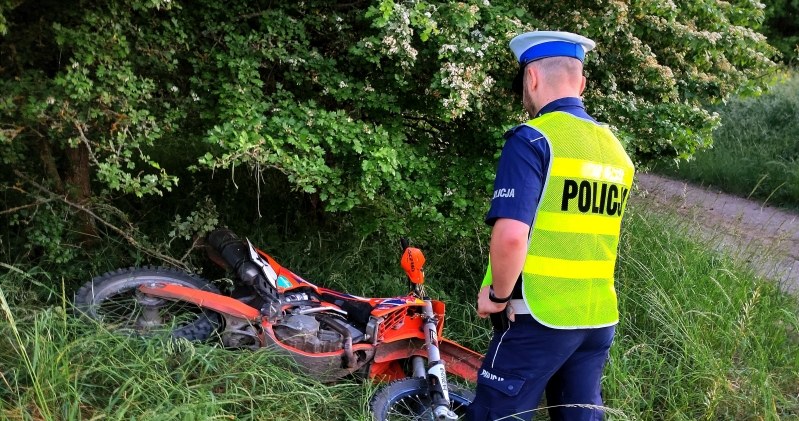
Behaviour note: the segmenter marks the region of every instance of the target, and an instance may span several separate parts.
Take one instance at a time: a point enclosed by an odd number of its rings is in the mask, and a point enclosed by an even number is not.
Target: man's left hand
[[[479,317],[484,318],[488,317],[491,313],[498,313],[504,311],[509,303],[495,303],[489,299],[489,286],[484,286],[486,287],[482,287],[478,294],[477,299],[477,312]]]

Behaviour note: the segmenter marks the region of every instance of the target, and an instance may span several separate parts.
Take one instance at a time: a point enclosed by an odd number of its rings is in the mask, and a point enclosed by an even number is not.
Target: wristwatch
[[[512,293],[508,295],[508,296],[504,298],[497,298],[494,292],[493,286],[492,284],[489,288],[489,294],[488,296],[489,300],[495,303],[506,303],[511,300]]]

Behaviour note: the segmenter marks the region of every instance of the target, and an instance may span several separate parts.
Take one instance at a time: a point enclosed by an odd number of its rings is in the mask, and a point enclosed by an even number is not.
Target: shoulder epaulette
[[[523,127],[528,126],[526,127],[530,127],[523,123],[516,126],[506,131],[503,136],[505,139],[509,139],[509,138]]]

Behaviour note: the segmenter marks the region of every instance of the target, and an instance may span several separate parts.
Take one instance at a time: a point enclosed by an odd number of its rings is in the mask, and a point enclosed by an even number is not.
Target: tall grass
[[[688,223],[661,213],[639,210],[628,213],[627,227],[620,251],[621,260],[618,281],[622,318],[604,384],[609,404],[642,419],[706,420],[717,419],[799,419],[799,308],[796,297],[784,295],[774,283],[760,279],[734,261],[713,251],[713,240],[686,235],[691,229]]]
[[[3,304],[0,335],[11,340],[0,342],[0,420],[44,419],[49,420],[106,419],[129,420],[193,420],[238,419],[310,420],[326,419],[365,420],[364,386],[350,381],[337,385],[324,385],[291,369],[292,365],[286,358],[266,352],[229,351],[212,346],[159,338],[145,340],[115,335],[67,315],[68,309],[59,306],[38,310],[19,308],[13,310]],[[0,302],[6,303],[5,290],[0,286]]]
[[[708,240],[691,238],[689,226],[639,206],[629,209],[620,252],[618,287],[622,316],[604,381],[605,398],[611,419],[671,420],[720,419],[799,419],[799,306],[795,297],[785,295],[769,282],[760,280],[733,261],[710,250]],[[44,307],[25,295],[33,270],[0,273],[0,303],[5,301],[0,314],[0,360],[0,419],[184,419],[367,420],[366,404],[375,387],[354,381],[328,386],[294,372],[286,360],[266,352],[230,351],[209,345],[155,339],[143,340],[113,335],[69,316],[68,304],[54,300]],[[341,232],[327,232],[309,240],[266,245],[282,263],[311,281],[365,295],[390,295],[404,291],[395,242],[380,238],[352,238]],[[447,301],[448,318],[446,335],[483,352],[491,334],[487,321],[477,318],[472,307],[485,258],[479,243],[453,240],[450,245],[424,249],[428,257],[427,278],[430,295]]]
[[[795,209],[799,209],[799,73],[794,72],[786,75],[767,93],[757,98],[735,98],[716,109],[721,118],[721,125],[713,134],[713,148],[696,154],[695,160],[677,165],[665,163],[656,166],[656,171],[695,182],[716,187],[724,191],[744,197],[751,197],[766,203]]]

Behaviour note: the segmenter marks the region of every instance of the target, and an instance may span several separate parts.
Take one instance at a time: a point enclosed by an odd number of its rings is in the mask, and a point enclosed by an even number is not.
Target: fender
[[[142,292],[152,296],[173,300],[177,300],[189,302],[203,308],[209,309],[222,314],[258,323],[261,319],[261,315],[259,310],[233,298],[215,293],[182,286],[180,285],[155,282],[150,284],[142,285],[137,288]]]
[[[460,345],[446,338],[440,338],[439,343],[440,360],[444,361],[446,372],[476,383],[478,371],[482,364],[483,355]],[[416,355],[427,357],[427,353],[424,349],[424,341],[416,338],[382,344],[378,345],[374,360],[373,376],[378,374],[383,368],[380,363],[384,365],[391,362],[406,359]]]
[[[477,352],[462,346],[448,339],[442,338],[439,342],[439,350],[441,358],[445,363],[447,372],[448,372],[472,382],[476,382],[478,370],[481,367],[484,356]]]

